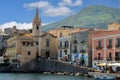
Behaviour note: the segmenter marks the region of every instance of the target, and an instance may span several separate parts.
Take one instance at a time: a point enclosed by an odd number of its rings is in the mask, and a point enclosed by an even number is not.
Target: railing
[[[112,45],[108,45],[107,48],[112,48]]]
[[[111,57],[106,57],[107,62],[108,61],[112,61],[112,57],[110,58]]]
[[[74,53],[78,52],[76,51],[78,50],[73,50]]]
[[[58,48],[63,49],[68,48],[68,46],[58,46]]]
[[[98,46],[98,47],[95,48],[97,49],[103,49],[103,47],[102,46]]]
[[[120,48],[120,44],[116,44],[116,48]]]
[[[85,50],[80,50],[80,53],[85,53]]]
[[[103,60],[103,58],[101,57],[99,58],[95,57],[94,60]]]
[[[115,57],[115,61],[120,61],[120,57]]]

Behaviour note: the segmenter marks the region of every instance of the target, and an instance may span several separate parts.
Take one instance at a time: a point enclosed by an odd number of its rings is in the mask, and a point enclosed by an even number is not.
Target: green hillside
[[[106,29],[108,24],[114,22],[120,22],[120,9],[114,8],[103,6],[89,6],[91,7],[87,7],[77,13],[66,18],[58,22],[52,23],[41,27],[43,27],[43,30],[47,31],[52,29],[59,28],[61,26],[68,26],[81,27],[85,27],[89,28],[90,27],[101,28]]]

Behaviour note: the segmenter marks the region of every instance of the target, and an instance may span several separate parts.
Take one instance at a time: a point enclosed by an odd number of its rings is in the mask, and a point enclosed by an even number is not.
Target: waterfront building
[[[86,29],[82,30],[79,32],[73,33],[71,37],[72,37],[72,52],[75,56],[75,61],[77,58],[77,62],[81,64],[82,65],[88,66],[92,66],[92,37],[91,39],[92,35],[93,33],[94,35],[94,31],[102,31],[102,29],[98,29],[90,28],[91,29]]]
[[[10,35],[11,37],[16,36],[20,34],[28,33],[29,31],[22,29],[17,29],[16,26],[11,27],[13,28],[6,28],[4,29],[4,33]]]
[[[102,63],[106,63],[106,61],[109,63],[117,62],[120,61],[120,47],[119,49],[120,45],[120,30],[114,30],[112,31],[108,31],[94,32],[96,33],[92,35],[92,58],[93,56],[92,61],[93,63],[92,64],[94,68],[97,64]]]
[[[47,33],[49,33],[53,35],[58,37],[59,38],[60,37],[67,36],[70,32],[71,31],[75,28],[72,26],[61,26],[61,27],[57,29],[51,30]]]
[[[120,23],[118,22],[115,22],[108,24],[108,30],[120,30]]]
[[[12,63],[19,64],[20,62],[20,65],[24,65],[23,64],[32,60],[36,58],[36,54],[34,53],[36,53],[36,49],[34,45],[34,40],[31,34],[29,34],[25,33],[27,34],[22,34],[18,36],[13,37],[7,40],[7,49],[5,55],[6,56],[10,57],[9,58],[9,62]]]
[[[7,45],[6,40],[8,40],[10,37],[11,36],[3,33],[1,34],[0,35],[0,56],[1,56],[5,53],[6,45]]]
[[[71,55],[71,50],[70,52],[71,48],[71,44],[70,46],[71,42],[71,36],[65,36],[63,37],[59,37],[58,40],[58,60],[70,61]]]
[[[57,59],[57,37],[49,33],[43,33],[45,34],[41,35],[41,45],[40,43],[41,47],[41,56],[42,58],[53,59]]]
[[[36,8],[36,12],[35,16],[33,20],[33,24],[32,33],[22,31],[24,32],[22,33],[18,33],[19,30],[14,26],[12,32],[12,33],[11,32],[12,36],[11,38],[7,40],[7,49],[5,55],[4,61],[8,60],[9,57],[9,62],[14,64],[18,64],[22,65],[35,59],[46,58],[55,58],[53,59],[57,58],[57,49],[56,45],[57,41],[57,37],[49,33],[41,31],[41,19],[39,17],[38,8]],[[13,33],[12,35],[13,32],[14,34]]]
[[[80,62],[80,64],[86,64],[84,65],[88,66],[88,41],[89,43],[88,39],[89,41],[88,37],[89,39],[89,34],[88,30],[83,31],[85,30],[78,32],[72,34],[72,53],[75,54],[75,59],[77,59],[77,62]],[[90,49],[90,48],[89,47],[89,49]]]
[[[58,60],[70,61],[72,56],[71,49],[71,42],[72,38],[71,40],[71,35],[76,32],[79,32],[83,30],[86,30],[86,28],[72,28],[74,29],[69,29],[69,31],[65,31],[68,33],[62,36],[58,37]],[[68,29],[67,28],[67,30],[68,30]],[[64,33],[64,32],[63,31],[63,33]]]

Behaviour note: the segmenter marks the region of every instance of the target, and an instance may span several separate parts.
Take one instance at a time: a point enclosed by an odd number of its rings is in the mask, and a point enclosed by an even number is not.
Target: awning
[[[120,63],[107,63],[107,66],[120,66]],[[97,66],[106,66],[106,63],[99,63],[101,64],[97,64]]]

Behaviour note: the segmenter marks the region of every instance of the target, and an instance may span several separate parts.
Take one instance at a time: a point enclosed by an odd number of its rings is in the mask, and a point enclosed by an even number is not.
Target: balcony
[[[78,43],[77,40],[73,40],[73,44],[77,44]]]
[[[120,57],[115,57],[115,61],[120,61]]]
[[[94,60],[103,60],[103,58],[101,56],[100,58],[96,57],[95,56]]]
[[[108,45],[107,47],[108,49],[112,48],[112,45]]]
[[[85,50],[80,50],[80,53],[85,53]]]
[[[68,46],[58,46],[59,49],[63,49],[68,48]]]
[[[112,61],[112,57],[106,57],[107,62],[108,61]]]
[[[116,48],[120,48],[120,44],[116,44]]]
[[[76,51],[78,50],[73,50],[74,53],[78,52]]]
[[[96,49],[103,49],[103,47],[101,46],[97,46]]]

